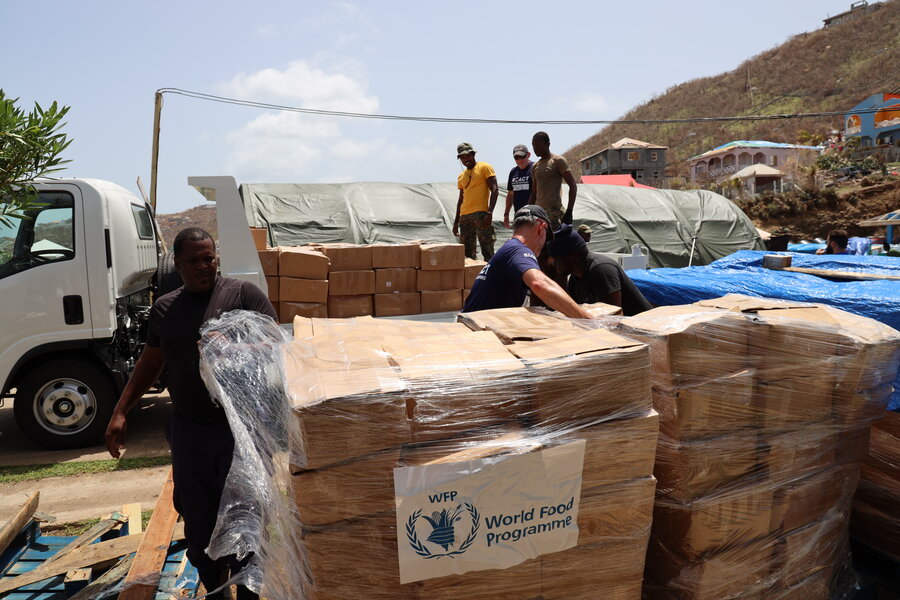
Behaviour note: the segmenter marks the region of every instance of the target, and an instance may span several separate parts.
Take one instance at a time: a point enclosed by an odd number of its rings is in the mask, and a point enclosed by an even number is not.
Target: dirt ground
[[[30,494],[40,491],[39,511],[53,515],[59,523],[95,518],[120,509],[123,504],[140,502],[143,510],[152,509],[170,467],[166,466],[153,468],[89,475],[54,478],[10,484],[0,484],[0,524],[13,515]],[[48,464],[110,459],[103,445],[76,450],[50,451],[36,445],[22,435],[15,425],[11,403],[7,402],[0,410],[0,466]],[[172,408],[168,396],[164,394],[146,396],[129,416],[125,456],[130,458],[164,456],[169,453],[164,437],[164,423]]]

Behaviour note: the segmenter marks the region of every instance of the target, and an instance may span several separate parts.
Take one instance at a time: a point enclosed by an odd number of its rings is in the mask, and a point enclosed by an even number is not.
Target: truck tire
[[[66,359],[58,359],[39,366],[28,373],[18,385],[13,407],[18,427],[34,442],[51,449],[68,449],[100,444],[117,400],[115,389],[112,382],[101,369],[86,361]]]
[[[174,256],[171,252],[163,255],[160,258],[156,274],[156,291],[154,297],[154,301],[164,295],[182,286],[183,281],[174,264]]]

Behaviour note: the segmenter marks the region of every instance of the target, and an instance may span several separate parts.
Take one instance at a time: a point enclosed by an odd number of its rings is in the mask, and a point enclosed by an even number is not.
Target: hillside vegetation
[[[871,94],[890,91],[900,86],[900,0],[888,0],[880,8],[849,22],[794,36],[783,44],[747,60],[732,71],[679,84],[623,115],[621,119],[674,119],[678,118],[847,111]],[[670,175],[686,175],[685,159],[732,140],[753,139],[795,143],[805,141],[815,134],[826,136],[832,129],[842,129],[842,117],[723,123],[697,123],[650,125],[610,125],[565,153],[577,178],[580,174],[580,159],[595,153],[625,136],[667,146]]]

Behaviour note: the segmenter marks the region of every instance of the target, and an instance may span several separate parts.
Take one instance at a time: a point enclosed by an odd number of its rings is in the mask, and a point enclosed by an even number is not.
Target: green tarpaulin
[[[345,184],[243,184],[240,189],[249,224],[269,228],[274,244],[285,246],[331,242],[369,243],[414,240],[453,242],[452,227],[458,195],[456,183],[405,184],[399,183],[349,183]],[[752,222],[726,197],[707,191],[681,191],[646,189],[606,185],[580,184],[574,211],[574,224],[586,223],[594,230],[590,246],[596,252],[630,253],[633,243],[645,249],[650,267],[681,267],[688,266],[693,247],[693,265],[703,265],[739,250],[765,250]],[[494,217],[498,246],[511,234],[502,224],[506,190],[501,186]],[[563,184],[562,197],[567,198],[568,187]]]

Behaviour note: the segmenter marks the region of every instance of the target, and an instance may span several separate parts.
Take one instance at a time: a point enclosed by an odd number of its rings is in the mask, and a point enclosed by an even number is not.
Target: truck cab
[[[72,448],[100,442],[114,406],[140,352],[151,304],[151,279],[158,268],[158,240],[149,206],[129,191],[113,183],[92,179],[47,179],[35,181],[40,203],[26,212],[24,218],[10,218],[8,223],[0,223],[0,309],[4,324],[0,331],[0,398],[14,397],[13,409],[17,423],[28,437],[49,448]]]

